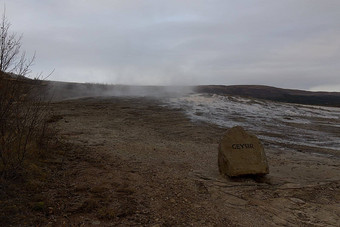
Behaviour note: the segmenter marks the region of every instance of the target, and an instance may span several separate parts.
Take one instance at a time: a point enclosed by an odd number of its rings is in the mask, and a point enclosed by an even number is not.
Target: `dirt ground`
[[[41,219],[40,225],[65,226],[223,226],[340,226],[340,158],[300,152],[275,150],[266,145],[266,152],[270,168],[270,174],[263,178],[238,178],[232,179],[221,176],[218,171],[217,162],[217,153],[218,143],[225,130],[213,125],[190,122],[179,109],[171,110],[160,106],[156,100],[141,98],[85,98],[54,103],[52,107],[55,120],[52,126],[59,131],[60,140],[64,145],[65,154],[61,158],[51,161],[51,165],[59,166],[54,178],[40,195],[49,199]]]

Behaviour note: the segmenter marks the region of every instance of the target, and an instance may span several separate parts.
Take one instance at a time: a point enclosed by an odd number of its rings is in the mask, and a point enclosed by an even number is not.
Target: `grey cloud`
[[[12,0],[6,3],[9,18],[17,32],[24,33],[24,47],[31,53],[36,49],[38,58],[34,70],[41,71],[56,70],[51,79],[85,82],[96,82],[130,84],[149,84],[153,85],[168,84],[263,84],[289,88],[311,89],[320,88],[333,90],[340,85],[340,78],[337,74],[340,70],[339,55],[340,51],[340,2],[329,0],[272,1],[268,0],[254,1],[210,1],[196,0],[158,1],[154,0],[132,1],[86,0],[62,1]]]

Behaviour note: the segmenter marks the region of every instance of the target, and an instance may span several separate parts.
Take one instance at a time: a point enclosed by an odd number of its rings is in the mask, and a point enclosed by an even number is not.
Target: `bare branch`
[[[21,45],[22,35],[19,36],[15,33],[11,33],[9,32],[11,25],[7,18],[5,10],[4,10],[1,23],[0,32],[0,71],[9,73],[13,73],[21,76],[25,76],[31,73],[31,68],[34,63],[35,59],[35,53],[31,58],[27,58],[25,51],[21,52]]]

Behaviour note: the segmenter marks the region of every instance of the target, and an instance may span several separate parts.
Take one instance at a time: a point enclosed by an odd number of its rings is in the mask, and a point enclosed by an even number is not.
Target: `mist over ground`
[[[187,96],[191,94],[206,94],[228,96],[236,96],[274,101],[278,102],[293,103],[312,105],[316,105],[340,107],[340,92],[314,92],[299,90],[283,89],[269,86],[247,85],[225,86],[218,85],[196,86],[154,86],[120,85],[114,85],[87,83],[74,83],[49,81],[46,82],[48,95],[52,100],[57,101],[71,99],[90,97],[145,97],[155,99],[160,99]]]
[[[129,97],[149,97],[156,98],[175,97],[179,97],[187,95],[194,92],[194,87],[188,86],[145,86],[113,85],[82,83],[53,82],[48,82],[48,95],[55,101],[88,97]]]

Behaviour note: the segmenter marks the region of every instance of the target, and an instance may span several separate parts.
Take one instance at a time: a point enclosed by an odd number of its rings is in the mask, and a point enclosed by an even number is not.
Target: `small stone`
[[[290,198],[290,200],[298,204],[305,204],[305,201],[302,200],[298,198],[292,198],[294,197]]]
[[[92,224],[95,225],[100,225],[102,223],[99,221],[93,221]]]
[[[53,214],[54,212],[54,211],[53,207],[48,207],[48,214]]]
[[[260,141],[256,136],[246,132],[241,126],[237,126],[228,130],[222,139],[219,145],[218,160],[218,165],[220,173],[227,175],[231,177],[245,175],[263,175],[269,173],[269,169],[266,156],[264,150],[263,146]]]

